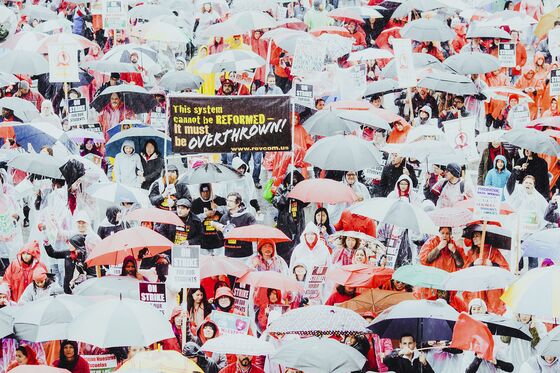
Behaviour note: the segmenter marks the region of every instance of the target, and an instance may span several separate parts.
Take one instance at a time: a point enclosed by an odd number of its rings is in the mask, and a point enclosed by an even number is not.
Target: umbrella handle
[[[479,259],[483,260],[484,252],[484,247],[486,235],[487,227],[487,220],[484,220],[483,223],[483,228],[481,238],[481,246],[480,250]]]

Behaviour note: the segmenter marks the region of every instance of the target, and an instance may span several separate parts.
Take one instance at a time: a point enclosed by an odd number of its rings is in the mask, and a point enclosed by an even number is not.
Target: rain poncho
[[[506,186],[507,181],[512,173],[507,169],[507,159],[501,155],[497,155],[494,159],[494,167],[490,170],[488,172],[485,178],[484,186],[490,186],[502,189]],[[498,160],[502,160],[504,163],[503,169],[500,171],[497,170],[496,164]],[[502,201],[504,198],[502,194]]]
[[[300,237],[300,242],[294,249],[290,261],[290,271],[293,271],[294,263],[303,264],[308,270],[309,275],[314,267],[329,266],[331,262],[330,254],[328,249],[319,236],[319,228],[313,223],[309,221]],[[308,242],[305,237],[307,233],[313,234],[314,238],[312,241]]]
[[[250,266],[258,271],[274,271],[288,276],[288,266],[285,260],[276,253],[276,246],[273,240],[267,239],[262,239],[258,241],[257,249],[257,253],[250,259]],[[266,244],[272,245],[273,250],[272,255],[270,259],[265,259],[262,254],[262,247]]]
[[[23,244],[22,237],[21,226],[18,222],[24,217],[20,206],[16,200],[16,193],[9,180],[9,176],[4,169],[0,169],[0,258],[6,258],[13,257],[17,249]],[[16,214],[20,220],[13,219]]]
[[[38,268],[42,268],[47,273],[47,269],[44,264],[40,262],[40,256],[39,245],[37,241],[32,241],[22,247],[17,256],[16,260],[12,261],[6,270],[3,279],[10,286],[11,294],[11,299],[17,302],[23,293],[25,289],[32,281],[34,271]],[[31,255],[31,260],[29,263],[25,263],[22,258],[22,254],[26,253]]]
[[[142,182],[142,178],[138,176],[138,171],[143,172],[143,167],[140,156],[135,151],[135,146],[133,141],[125,140],[122,146],[122,151],[115,157],[114,170],[113,168],[115,182],[124,184],[129,186],[140,187]],[[133,149],[131,154],[125,153],[125,147],[130,147]]]
[[[560,362],[557,357],[552,363],[548,363],[548,362],[544,360],[542,356],[533,356],[527,360],[520,368],[519,373],[554,373],[560,371]]]
[[[246,170],[242,177],[225,183],[223,185],[224,189],[222,194],[226,197],[229,193],[236,192],[242,196],[242,203],[253,213],[260,210],[257,198],[255,185],[247,164],[239,157],[234,157],[232,161],[232,168],[236,169],[236,170],[245,165]]]

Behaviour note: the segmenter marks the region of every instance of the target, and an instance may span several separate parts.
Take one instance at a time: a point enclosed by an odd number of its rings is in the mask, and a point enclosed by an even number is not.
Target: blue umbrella
[[[150,127],[146,127],[144,128],[132,128],[121,132],[112,137],[106,144],[106,156],[114,157],[121,152],[122,146],[124,141],[129,140],[134,142],[135,148],[137,153],[140,153],[144,146],[147,140],[155,140],[158,150],[163,154],[165,141],[167,141],[167,155],[171,154],[171,139],[161,132]]]
[[[134,123],[134,122],[130,120],[126,120],[117,125],[114,126],[107,131],[107,132],[110,138],[111,137],[121,132],[123,127],[123,125],[128,125],[132,128],[140,128],[149,127],[145,124],[139,123]]]
[[[42,147],[47,146],[51,147],[57,143],[62,144],[71,154],[79,154],[79,148],[62,130],[49,123],[44,123],[36,122],[26,123],[10,122],[0,124],[1,128],[11,127],[14,131],[16,142],[18,144],[25,150],[27,150],[30,144],[36,152],[39,152]]]
[[[560,228],[554,228],[552,229],[546,229],[532,234],[522,242],[521,248],[523,252],[523,256],[542,258],[549,258],[555,261],[560,259],[560,250],[558,244],[560,241]]]

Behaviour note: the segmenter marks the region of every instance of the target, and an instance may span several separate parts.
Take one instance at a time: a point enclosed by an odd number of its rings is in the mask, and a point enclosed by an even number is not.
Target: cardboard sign
[[[395,39],[393,41],[393,47],[395,56],[394,61],[397,73],[397,78],[400,88],[407,88],[416,86],[417,82],[416,71],[414,65],[411,40],[409,39]]]
[[[529,108],[527,104],[519,104],[510,109],[508,116],[508,124],[513,128],[524,128],[528,126],[531,121]]]
[[[121,0],[104,0],[102,10],[103,28],[107,30],[122,30],[127,28],[128,20],[128,10],[127,1]]]
[[[211,312],[210,318],[218,327],[221,335],[243,334],[245,335],[248,333],[250,321],[249,317],[245,316],[222,312],[215,310]]]
[[[515,43],[500,43],[498,53],[498,59],[502,67],[506,67],[510,68],[512,67],[516,67],[516,48]]]
[[[550,96],[556,96],[560,95],[560,69],[553,69],[555,70],[551,70],[550,75],[551,73],[549,86],[550,88]]]
[[[182,287],[187,288],[200,288],[200,246],[175,245],[172,249],[172,264],[174,280]]]
[[[79,82],[78,67],[78,50],[73,45],[67,44],[52,44],[48,46],[49,74],[49,82]]]
[[[68,99],[68,115],[69,125],[74,126],[80,124],[88,124],[88,106],[86,98],[80,98],[78,99]]]
[[[165,283],[161,283],[139,282],[139,297],[140,301],[151,304],[155,308],[163,314],[165,315],[166,296],[166,292]]]
[[[304,293],[304,297],[311,299],[321,298],[321,292],[322,292],[321,288],[325,281],[325,278],[328,267],[326,266],[315,266],[312,271],[311,276],[307,282]]]
[[[244,315],[248,315],[250,294],[251,292],[251,288],[249,284],[241,284],[238,282],[236,282],[233,287],[234,303],[234,308],[239,314]]]
[[[81,355],[87,362],[89,366],[91,373],[109,373],[115,371],[117,364],[117,359],[115,355],[111,354],[105,354],[103,355]]]
[[[313,89],[313,85],[310,84],[296,83],[294,92],[295,96],[293,97],[294,103],[310,108],[314,109],[315,107],[314,94]]]
[[[245,151],[290,151],[292,146],[291,131],[290,100],[289,96],[280,96],[170,96],[169,131],[172,141],[172,150],[176,153],[192,154],[201,153],[223,153]]]
[[[157,107],[153,110],[155,111],[150,112],[150,123],[151,127],[156,129],[159,130],[164,131],[167,122],[166,113],[163,107]]]
[[[490,220],[494,217],[500,215],[500,207],[502,194],[502,190],[499,188],[483,186],[478,185],[476,189],[475,202],[475,211],[476,215],[486,220]]]
[[[475,135],[475,131],[476,117],[467,117],[443,122],[443,125],[446,139],[453,149],[460,151],[464,155],[467,160],[472,160],[478,158],[478,153],[476,148]]]
[[[291,74],[295,76],[304,76],[316,72],[322,72],[325,61],[327,51],[326,46],[322,43],[307,40],[299,39],[296,43],[295,51],[292,65]]]
[[[229,76],[230,80],[231,80],[235,83],[243,84],[244,85],[249,88],[250,88],[253,81],[255,75],[255,71],[241,71],[239,72],[231,72]]]

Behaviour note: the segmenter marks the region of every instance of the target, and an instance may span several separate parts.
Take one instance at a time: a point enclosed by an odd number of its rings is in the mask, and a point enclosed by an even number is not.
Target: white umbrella
[[[77,143],[81,143],[84,139],[89,138],[93,139],[96,142],[104,142],[104,137],[102,133],[98,132],[96,132],[77,128],[79,129],[73,129],[69,131],[66,132],[66,135],[71,139]]]
[[[366,90],[364,93],[363,97],[369,97],[379,95],[384,95],[399,90],[398,84],[397,80],[390,78],[384,78],[386,79],[381,79],[367,84]]]
[[[516,280],[513,273],[502,268],[490,266],[473,266],[451,273],[443,284],[443,289],[450,290],[476,292],[497,289],[505,289]]]
[[[101,200],[118,204],[122,202],[130,202],[137,203],[143,206],[147,207],[151,206],[148,196],[148,191],[138,188],[132,187],[119,183],[108,182],[110,183],[98,183],[93,185],[86,189],[86,193],[90,194],[94,198]]]
[[[44,20],[57,19],[58,17],[57,13],[51,10],[44,6],[38,5],[26,5],[20,13],[27,16],[29,20],[37,19],[40,20]]]
[[[18,97],[5,97],[0,100],[0,108],[4,108],[9,109],[13,111],[15,116],[22,120],[24,122],[29,122],[36,118],[40,115],[35,105],[30,101],[22,99]]]
[[[89,61],[81,62],[80,66],[83,68],[103,73],[107,73],[117,72],[121,73],[128,72],[137,72],[136,66],[131,63],[127,63],[111,61],[103,60],[93,60]]]
[[[435,19],[420,18],[407,24],[401,29],[400,33],[403,38],[409,38],[418,41],[445,41],[454,39],[456,36],[454,31],[441,20]]]
[[[472,80],[465,76],[442,71],[434,71],[430,75],[423,78],[418,81],[417,86],[427,88],[432,90],[450,93],[460,95],[473,95],[478,93],[478,89]]]
[[[441,130],[435,126],[427,125],[423,125],[421,126],[417,126],[412,128],[407,134],[406,139],[406,143],[410,143],[414,142],[418,140],[425,140],[426,137],[433,138],[437,140],[441,140],[445,139],[445,135],[442,130]]]
[[[196,66],[196,70],[201,73],[211,73],[227,71],[244,71],[262,66],[267,62],[264,59],[254,52],[245,50],[228,50],[223,52],[208,56],[200,60]]]
[[[202,78],[196,75],[189,72],[182,70],[184,71],[169,71],[160,79],[159,85],[163,88],[169,91],[181,91],[187,89],[195,90],[199,88],[203,82]]]
[[[15,84],[15,83],[19,82],[19,80],[15,75],[8,73],[0,72],[0,87],[5,87],[9,85]]]
[[[352,213],[368,217],[381,222],[398,226],[418,233],[431,234],[438,234],[438,228],[423,209],[401,199],[379,198],[372,198],[351,207],[350,210]]]
[[[419,140],[410,143],[388,144],[382,150],[391,153],[396,153],[405,157],[409,157],[422,160],[427,160],[434,163],[434,158],[438,158],[452,156],[456,156],[456,151],[446,141],[426,140]],[[446,165],[449,162],[445,162]]]
[[[413,53],[413,64],[416,69],[428,68],[439,69],[443,69],[444,66],[438,59],[431,55],[426,53]],[[386,78],[397,78],[396,62],[393,58],[384,68],[381,73],[381,77]]]
[[[276,20],[266,13],[259,11],[242,11],[238,13],[234,14],[229,18],[227,22],[230,22],[246,33],[252,30],[266,29],[273,28],[278,26]]]
[[[186,31],[172,25],[159,21],[152,21],[142,26],[141,31],[143,37],[147,40],[164,43],[180,43],[185,44],[190,42],[192,38],[192,35],[186,33]]]
[[[343,132],[351,132],[357,129],[357,125],[353,123],[340,118],[336,111],[328,110],[322,110],[318,111],[306,120],[303,125],[308,133],[313,136],[317,135],[320,136],[329,136]]]
[[[201,350],[221,354],[240,354],[254,356],[269,355],[274,351],[274,347],[271,343],[253,336],[247,335],[238,334],[234,335],[223,335],[209,340],[201,346]]]
[[[3,338],[8,336],[14,333],[13,326],[13,316],[4,308],[0,313],[0,338]]]
[[[329,34],[325,33],[325,34],[320,35],[317,39],[325,44],[329,58],[334,60],[343,56],[351,52],[354,41],[353,38],[346,37],[336,34]]]
[[[63,175],[59,169],[60,160],[45,153],[20,153],[8,162],[8,167],[31,173],[56,179],[63,179]]]
[[[108,51],[102,58],[101,61],[110,61],[115,62],[130,63],[130,55],[135,52],[138,56],[138,61],[141,66],[150,71],[158,65],[157,51],[144,45],[136,44],[124,44],[115,46]]]
[[[284,28],[278,28],[266,32],[260,37],[264,40],[273,40],[276,45],[293,55],[295,52],[296,46],[299,39],[307,40],[311,40],[313,41],[317,39],[306,32],[302,31]]]
[[[102,277],[89,279],[79,285],[73,290],[73,294],[85,296],[120,296],[131,299],[139,300],[139,282],[137,279],[126,276],[106,276]]]
[[[0,6],[0,21],[9,32],[10,34],[14,34],[16,31],[18,24],[19,17],[17,16],[16,15],[12,9],[5,6]]]
[[[240,35],[244,34],[241,27],[237,25],[232,23],[228,19],[227,21],[217,23],[209,26],[201,32],[196,33],[198,43],[203,44],[207,44],[207,39],[215,37],[220,37],[225,38],[234,35]]]
[[[393,58],[393,54],[389,51],[384,49],[374,48],[368,48],[351,53],[348,59],[350,61],[360,61],[373,60],[389,58]]]
[[[532,128],[515,128],[505,133],[501,138],[503,142],[506,142],[537,153],[547,154],[557,156],[560,154],[560,146],[554,138],[542,132]]]
[[[4,48],[22,50],[36,52],[39,47],[41,43],[48,35],[41,33],[34,30],[29,30],[27,31],[21,31],[15,34],[11,35],[2,43],[2,47]]]
[[[84,37],[76,34],[68,33],[58,33],[49,36],[42,40],[37,51],[37,52],[45,54],[48,53],[49,46],[53,44],[64,44],[70,46],[79,50],[83,50],[97,45],[95,43]]]
[[[497,58],[489,54],[478,52],[463,52],[449,57],[443,62],[446,67],[458,74],[479,74],[486,73],[500,69],[500,64]]]
[[[0,65],[0,71],[15,74],[38,75],[49,72],[49,66],[47,60],[40,54],[36,52],[20,50],[5,50],[5,53],[0,55],[2,62]]]
[[[502,142],[501,137],[505,134],[506,130],[494,130],[492,131],[486,132],[482,132],[478,135],[475,137],[475,141],[481,143],[479,142],[484,142],[489,143],[497,141]]]
[[[68,329],[68,339],[80,341],[104,348],[123,346],[147,346],[158,341],[174,337],[171,325],[161,312],[157,310],[152,306],[141,301],[128,299],[113,299],[100,302],[90,307],[73,320]]]
[[[511,40],[511,37],[509,33],[497,27],[482,26],[474,23],[469,27],[466,36],[467,39],[472,38],[498,38],[507,40]]]
[[[526,28],[532,25],[537,23],[538,21],[532,17],[520,12],[516,11],[506,10],[505,10],[492,14],[488,19],[481,22],[481,26],[499,27],[503,25],[508,25],[511,29],[516,30],[521,30]]]
[[[148,4],[141,4],[143,5],[136,6],[129,10],[128,15],[129,18],[135,18],[149,20],[156,17],[161,16],[173,16],[173,14],[169,8],[160,5]]]
[[[519,103],[533,103],[534,101],[528,94],[519,89],[513,87],[503,86],[497,86],[493,87],[488,87],[480,92],[489,98],[502,101],[509,102],[509,95],[515,94],[519,96]]]
[[[437,0],[409,0],[403,2],[396,8],[391,17],[391,18],[398,19],[405,17],[414,10],[427,11],[446,7],[446,5]]]
[[[560,357],[560,327],[556,327],[553,329],[544,336],[542,336],[539,342],[536,347],[537,352],[541,356],[551,356]]]
[[[337,116],[343,119],[353,122],[366,125],[367,126],[384,129],[384,130],[389,131],[391,128],[387,120],[382,117],[371,110],[335,110]]]
[[[35,27],[35,30],[46,33],[52,32],[57,30],[61,30],[64,32],[71,31],[72,26],[72,22],[64,18],[59,18],[55,19],[51,19],[41,23]]]
[[[318,140],[306,153],[304,160],[324,170],[357,171],[369,168],[374,166],[380,164],[381,156],[378,150],[370,143],[353,135],[335,135]]]
[[[285,366],[301,370],[307,373],[345,373],[353,371],[361,371],[366,361],[366,359],[359,351],[352,347],[345,344],[329,338],[322,338],[313,337],[303,339],[284,342],[281,347],[270,357],[271,361]]]

